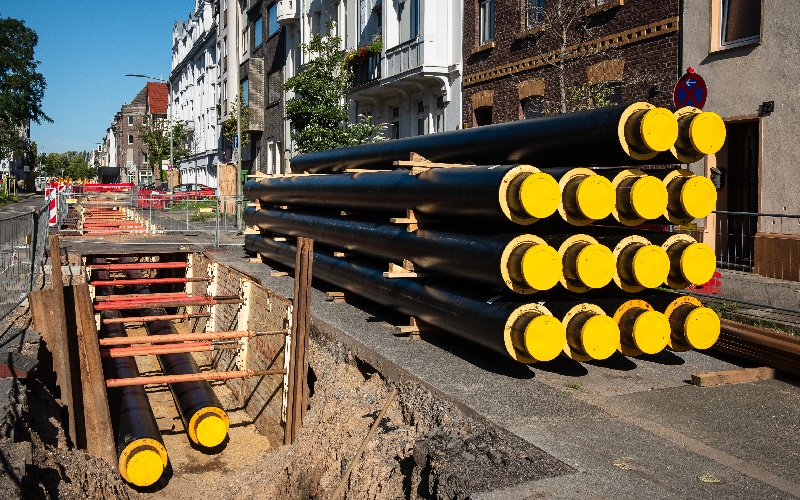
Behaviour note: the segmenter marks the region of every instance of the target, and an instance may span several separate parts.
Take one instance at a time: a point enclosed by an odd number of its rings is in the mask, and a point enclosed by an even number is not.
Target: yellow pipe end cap
[[[620,331],[616,322],[611,318],[605,315],[596,315],[587,320],[584,324],[581,330],[581,342],[584,352],[593,359],[600,360],[606,359],[616,352],[620,342]]]
[[[646,354],[655,354],[661,351],[667,346],[670,335],[670,325],[668,319],[663,313],[655,311],[644,311],[634,322],[632,336],[634,343],[639,350]]]
[[[615,205],[616,197],[615,190],[611,182],[607,179],[598,175],[590,175],[581,180],[576,191],[576,199],[579,211],[588,219],[599,220],[604,218],[611,214]]]
[[[694,117],[689,126],[689,138],[694,149],[700,153],[707,155],[716,153],[723,147],[726,136],[726,128],[724,122],[720,116],[713,112],[701,112]]]
[[[594,243],[586,245],[579,253],[576,260],[576,272],[579,279],[584,285],[593,288],[601,288],[609,283],[614,278],[615,264],[615,257],[609,248],[603,245]]]
[[[524,341],[526,350],[530,356],[538,361],[549,361],[554,359],[561,353],[566,340],[566,332],[562,323],[557,318],[542,315],[535,318],[526,326],[524,334]]]
[[[641,177],[633,183],[630,193],[630,200],[631,206],[637,215],[644,219],[655,219],[661,216],[666,209],[668,202],[668,193],[665,185],[661,180],[652,176],[647,175]]]
[[[555,286],[562,277],[562,261],[560,256],[556,250],[548,245],[534,245],[526,251],[522,257],[521,266],[524,280],[533,288],[537,290],[547,290]]]
[[[718,338],[720,333],[720,320],[717,314],[709,308],[705,307],[699,307],[689,313],[684,324],[685,339],[692,348],[699,350],[707,349],[714,345]]]
[[[227,417],[223,418],[223,416],[214,411],[210,411],[199,418],[195,428],[195,432],[198,444],[208,448],[212,448],[221,444],[227,435],[229,424]],[[220,410],[217,408],[208,408],[212,410]]]
[[[640,129],[644,145],[652,151],[657,152],[665,151],[674,145],[678,137],[678,131],[679,129],[676,117],[667,108],[655,108],[646,112],[642,120]]]
[[[696,285],[700,285],[708,282],[712,278],[716,268],[716,258],[714,250],[708,245],[703,243],[691,243],[682,253],[680,259],[680,265],[681,273],[688,282]]]
[[[155,483],[161,476],[165,467],[161,456],[157,451],[148,446],[131,455],[126,465],[126,473],[128,481],[136,486],[143,487],[149,486]]]
[[[662,247],[654,245],[646,245],[635,252],[632,264],[634,278],[640,285],[649,288],[654,288],[663,284],[668,276],[670,265],[669,257],[666,252]]]
[[[695,176],[688,179],[681,188],[680,198],[682,207],[687,214],[694,218],[703,218],[707,216],[714,210],[717,200],[717,192],[716,188],[709,178],[701,176]]]
[[[540,218],[545,218],[555,213],[561,201],[561,194],[558,182],[551,175],[541,172],[531,174],[522,182],[519,192],[520,202],[526,213],[533,217]]]

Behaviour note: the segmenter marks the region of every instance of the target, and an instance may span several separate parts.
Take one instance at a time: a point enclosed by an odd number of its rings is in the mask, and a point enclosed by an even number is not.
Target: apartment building
[[[671,90],[679,75],[679,0],[620,0],[465,0],[463,22],[464,82],[464,126],[475,126],[504,122],[591,107],[595,105],[637,101],[648,101],[658,105],[670,105],[672,98]]]
[[[352,90],[347,97],[351,100],[351,121],[359,115],[373,116],[373,123],[384,123],[388,124],[387,135],[391,138],[400,138],[454,130],[462,123],[462,0],[341,0],[345,7],[338,15],[345,25],[344,48],[362,53],[361,48],[368,49],[379,38],[382,47],[379,52],[362,51],[366,57],[359,57],[353,68],[355,76]],[[312,29],[316,20],[312,17]]]
[[[800,112],[800,99],[795,82],[800,81],[800,40],[797,36],[797,20],[800,16],[800,3],[789,0],[774,1],[752,0],[683,0],[683,66],[693,68],[707,81],[708,93],[705,108],[717,112],[725,120],[728,134],[725,146],[720,152],[693,166],[696,171],[713,175],[719,185],[718,209],[724,212],[709,222],[708,243],[715,244],[726,266],[754,271],[767,276],[796,280],[800,279],[800,270],[794,257],[800,253],[800,225],[797,218],[781,216],[800,215],[800,191],[798,187],[796,159],[800,154],[800,122],[796,119]],[[746,215],[758,213],[774,216]]]
[[[219,161],[217,157],[219,128],[217,108],[218,85],[217,18],[214,0],[196,0],[194,8],[187,21],[176,21],[173,27],[172,68],[169,80],[171,114],[174,121],[183,123],[188,132],[188,157],[176,162],[175,168],[179,169],[181,182],[201,183],[214,187],[218,186],[217,167]]]

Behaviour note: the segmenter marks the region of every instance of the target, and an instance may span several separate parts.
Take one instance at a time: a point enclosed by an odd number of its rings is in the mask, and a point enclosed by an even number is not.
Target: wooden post
[[[98,335],[89,288],[87,284],[72,286],[73,290],[79,354],[85,430],[87,452],[92,455],[104,459],[111,465],[116,467],[118,463],[115,448],[114,434],[112,428],[99,347]]]
[[[289,389],[286,427],[284,439],[284,445],[293,443],[302,424],[302,420],[305,413],[309,398],[307,383],[308,361],[306,355],[308,344],[308,332],[311,322],[310,303],[313,257],[313,240],[300,237],[297,241],[297,250],[295,268],[295,280],[293,306],[292,336],[289,375]]]
[[[51,267],[51,276],[53,291],[53,299],[49,314],[53,327],[50,350],[54,358],[54,365],[56,372],[56,380],[60,390],[60,398],[67,410],[67,433],[75,445],[77,436],[76,431],[75,409],[73,401],[72,373],[70,359],[69,339],[66,324],[66,312],[64,300],[64,290],[61,269],[61,255],[58,235],[51,235],[49,251]]]

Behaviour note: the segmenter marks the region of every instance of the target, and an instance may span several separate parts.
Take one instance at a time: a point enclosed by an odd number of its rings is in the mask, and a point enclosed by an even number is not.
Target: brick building
[[[568,111],[592,106],[597,100],[597,89],[603,89],[602,98],[607,104],[647,100],[657,105],[670,105],[672,97],[671,89],[679,75],[679,0],[624,0],[464,0],[464,46],[463,114],[465,127],[504,122],[562,112],[562,86],[567,96],[565,104]],[[563,10],[574,14],[560,17],[556,11],[560,3]],[[560,41],[562,32],[567,40],[562,50]]]
[[[142,184],[150,183],[159,180],[153,174],[153,169],[148,160],[148,156],[137,131],[137,125],[141,125],[143,116],[147,116],[151,119],[166,119],[167,115],[168,89],[166,83],[148,82],[145,86],[130,103],[122,106],[120,111],[115,116],[111,128],[115,137],[116,150],[114,153],[116,157],[116,166],[120,167],[120,179],[124,182],[132,182]]]

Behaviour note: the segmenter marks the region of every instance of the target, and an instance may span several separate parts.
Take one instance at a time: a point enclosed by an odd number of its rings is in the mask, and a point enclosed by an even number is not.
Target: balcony
[[[388,78],[405,73],[411,70],[419,68],[423,66],[424,56],[424,42],[418,37],[386,50],[386,73],[385,77]]]
[[[279,0],[277,3],[277,10],[276,15],[278,23],[282,25],[291,25],[297,23],[300,18],[299,6],[300,0]]]
[[[351,85],[353,89],[357,88],[378,80],[381,78],[381,53],[376,53],[363,59],[352,67],[353,71],[353,77]]]

